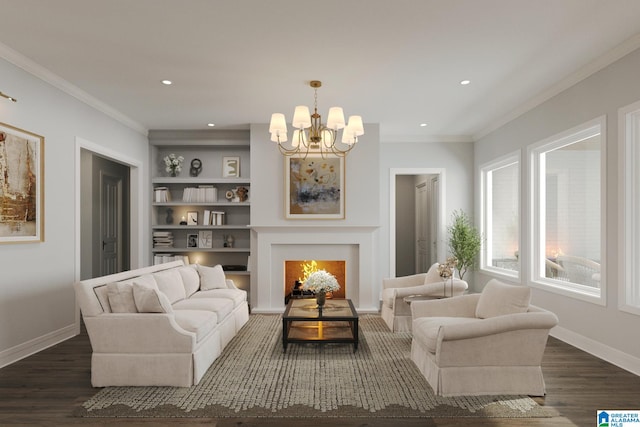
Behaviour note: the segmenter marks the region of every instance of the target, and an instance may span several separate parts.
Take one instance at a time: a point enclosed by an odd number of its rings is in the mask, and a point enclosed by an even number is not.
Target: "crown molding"
[[[381,133],[380,143],[384,144],[407,143],[460,143],[473,142],[475,141],[471,135],[439,135],[435,134],[411,135],[407,134],[401,135],[382,135]]]
[[[16,51],[5,45],[0,42],[0,57],[29,73],[75,98],[110,117],[144,136],[148,136],[148,130],[146,127],[106,104],[69,82]]]
[[[599,71],[639,48],[640,48],[640,32],[615,47],[603,55],[574,72],[514,109],[507,114],[494,121],[478,132],[473,135],[473,140],[477,141],[522,115],[569,88]]]

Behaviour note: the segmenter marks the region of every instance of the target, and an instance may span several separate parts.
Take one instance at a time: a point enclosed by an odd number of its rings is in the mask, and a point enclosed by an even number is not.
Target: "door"
[[[416,208],[415,223],[415,239],[416,245],[415,252],[416,256],[415,263],[415,273],[421,273],[427,272],[430,265],[430,248],[431,240],[429,234],[430,229],[429,206],[429,198],[427,182],[419,182],[415,188],[415,204]]]
[[[101,232],[100,271],[100,275],[107,275],[122,271],[122,178],[102,173],[100,186],[101,192],[100,227]]]

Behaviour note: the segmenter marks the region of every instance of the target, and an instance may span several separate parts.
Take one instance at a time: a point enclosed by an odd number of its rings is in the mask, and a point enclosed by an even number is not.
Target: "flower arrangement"
[[[333,292],[339,290],[340,286],[336,278],[330,273],[325,270],[317,270],[309,275],[309,276],[303,285],[303,289],[312,291],[316,293],[325,292]]]
[[[181,165],[184,160],[184,156],[177,156],[172,153],[164,157],[164,162],[166,167],[165,170],[173,176],[177,175],[182,169]]]
[[[440,276],[445,281],[453,276],[453,269],[457,266],[458,262],[457,257],[448,257],[444,263],[438,263],[438,272]]]
[[[451,289],[450,296],[453,296],[453,284],[454,270],[458,263],[458,259],[455,257],[448,257],[444,263],[438,263],[438,272],[440,276],[443,280],[443,296],[447,297],[446,285],[447,281],[451,278]]]

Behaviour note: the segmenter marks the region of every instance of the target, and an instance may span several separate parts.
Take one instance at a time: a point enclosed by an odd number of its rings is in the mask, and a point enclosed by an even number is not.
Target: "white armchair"
[[[427,273],[423,273],[407,276],[383,279],[381,316],[392,332],[411,331],[412,322],[410,305],[404,301],[404,297],[419,295],[426,299],[433,298],[433,299],[461,295],[467,290],[468,286],[465,281],[455,278],[444,283],[438,272],[438,263],[431,266]]]
[[[494,279],[488,282],[481,294],[472,294],[439,300],[414,302],[411,306],[413,323],[411,358],[437,394],[443,396],[517,394],[540,396],[545,395],[545,385],[542,373],[541,362],[549,332],[558,322],[555,314],[529,304],[531,288],[504,284]]]

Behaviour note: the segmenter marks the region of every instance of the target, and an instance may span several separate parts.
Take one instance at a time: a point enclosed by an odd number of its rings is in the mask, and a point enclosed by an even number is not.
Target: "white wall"
[[[451,142],[449,143],[383,143],[380,147],[380,263],[379,269],[382,277],[390,277],[390,232],[389,223],[391,202],[389,185],[391,169],[444,169],[445,181],[444,196],[446,219],[446,224],[450,222],[452,211],[461,209],[471,215],[473,211],[473,163],[474,147],[472,142]],[[446,248],[446,241],[440,243]],[[468,278],[471,286],[472,277]]]
[[[359,283],[358,288],[360,309],[370,310],[377,306],[377,297],[381,283],[377,269],[377,239],[380,216],[379,208],[381,194],[378,177],[380,153],[378,124],[365,124],[365,134],[345,159],[345,219],[307,220],[285,219],[285,197],[284,180],[285,158],[270,139],[267,124],[251,124],[251,206],[252,248],[251,303],[256,310],[274,310],[282,307],[282,294],[283,286],[277,274],[272,274],[270,269],[281,268],[273,265],[277,249],[272,245],[283,244],[283,240],[295,234],[296,243],[321,246],[333,243],[358,244],[359,248],[358,262],[354,265],[359,272],[359,279],[366,283]],[[284,235],[274,237],[274,233]],[[362,233],[367,235],[364,239]]]
[[[554,330],[554,334],[573,344],[635,372],[640,374],[640,341],[629,336],[640,327],[640,317],[617,310],[619,286],[623,286],[617,270],[619,260],[618,241],[618,226],[619,210],[622,206],[618,191],[618,155],[621,145],[618,133],[618,109],[640,99],[640,86],[637,79],[640,74],[640,50],[637,50],[566,90],[479,140],[476,146],[474,163],[477,168],[482,164],[517,149],[522,149],[524,154],[528,145],[554,135],[606,114],[606,256],[606,306],[597,305],[532,287],[534,304],[547,308],[557,314],[560,320],[560,327]],[[524,204],[527,199],[526,177],[529,169],[525,161],[522,170],[522,198]],[[491,278],[487,275],[477,274],[478,281],[483,284]],[[526,229],[523,233],[523,249],[530,244]],[[523,262],[523,283],[527,284],[528,270]],[[480,201],[476,200],[477,213]]]
[[[337,226],[377,226],[380,222],[379,208],[380,192],[378,175],[380,156],[379,132],[377,124],[365,124],[365,136],[360,137],[360,141],[345,159],[346,178],[345,182],[346,200],[344,220],[286,220],[284,212],[284,177],[285,161],[275,143],[271,142],[267,124],[252,124],[251,129],[251,226],[320,226],[324,225]]]
[[[76,138],[82,138],[144,164],[148,164],[148,142],[146,137],[5,60],[0,59],[1,90],[19,99],[16,104],[0,98],[0,121],[45,137],[44,152],[45,230],[43,243],[0,245],[0,367],[73,335],[76,316],[74,291],[72,287],[77,269],[76,263],[75,172]],[[143,251],[148,251],[148,231],[145,226]],[[145,207],[144,217],[148,219],[148,207]]]

